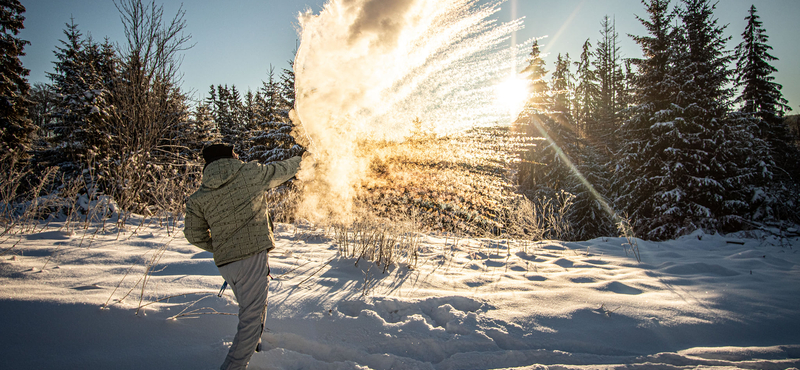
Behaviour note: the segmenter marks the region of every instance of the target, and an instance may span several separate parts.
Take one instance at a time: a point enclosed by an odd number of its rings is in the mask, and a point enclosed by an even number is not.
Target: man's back
[[[245,163],[235,158],[223,158],[210,163],[204,171],[201,188],[189,197],[186,208],[186,219],[184,233],[189,242],[213,253],[215,262],[219,266],[243,259],[274,247],[274,240],[268,208],[265,198],[266,191],[290,179],[299,169],[301,157],[294,157],[284,161],[263,165],[253,162]]]

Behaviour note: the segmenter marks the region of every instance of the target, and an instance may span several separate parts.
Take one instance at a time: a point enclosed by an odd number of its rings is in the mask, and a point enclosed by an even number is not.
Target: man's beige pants
[[[219,267],[220,274],[228,283],[232,289],[239,305],[237,332],[226,358],[220,369],[225,370],[234,370],[245,369],[259,342],[263,331],[267,305],[269,281],[268,251],[264,251],[258,254],[243,260],[230,263]]]

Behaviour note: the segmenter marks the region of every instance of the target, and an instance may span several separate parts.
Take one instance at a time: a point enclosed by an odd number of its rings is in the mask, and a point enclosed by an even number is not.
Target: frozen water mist
[[[296,77],[296,105],[292,117],[297,128],[293,135],[315,155],[316,167],[304,166],[298,176],[303,182],[303,194],[298,216],[317,222],[326,219],[345,223],[352,220],[353,202],[358,186],[368,173],[369,154],[363,144],[368,140],[403,140],[410,132],[413,120],[418,118],[438,134],[457,132],[471,127],[510,123],[513,112],[496,104],[495,86],[515,74],[525,55],[524,45],[512,45],[508,42],[514,32],[522,27],[521,19],[503,23],[493,19],[503,0],[480,2],[473,0],[330,0],[318,14],[307,12],[299,16],[301,39],[294,66]]]

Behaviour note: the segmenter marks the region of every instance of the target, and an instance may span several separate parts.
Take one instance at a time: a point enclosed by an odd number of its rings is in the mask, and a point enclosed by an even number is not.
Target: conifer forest
[[[599,39],[587,36],[580,55],[559,54],[547,62],[535,40],[520,75],[531,87],[522,112],[511,125],[476,129],[460,134],[438,135],[425,128],[426,117],[419,117],[406,141],[364,141],[360,150],[371,151],[371,179],[359,188],[357,203],[361,217],[391,220],[409,216],[422,229],[472,236],[495,235],[582,240],[628,233],[647,240],[669,240],[700,230],[722,233],[765,228],[796,234],[800,216],[800,133],[774,74],[774,52],[769,44],[769,25],[762,22],[755,6],[740,11],[748,26],[732,39],[714,16],[715,2],[708,0],[643,0],[636,13],[647,34],[620,35],[611,16],[600,17]],[[0,223],[6,232],[18,223],[91,211],[78,205],[106,202],[121,213],[181,219],[186,197],[199,187],[203,164],[200,151],[210,143],[233,143],[242,160],[269,163],[305,153],[291,116],[295,103],[295,77],[291,61],[284,68],[271,68],[257,91],[243,91],[220,80],[197,100],[181,88],[181,53],[191,47],[183,10],[169,16],[156,2],[117,0],[126,40],[93,39],[72,20],[66,19],[60,44],[51,46],[55,57],[48,83],[28,84],[28,71],[20,60],[28,43],[17,35],[25,24],[25,7],[17,0],[0,1],[2,32],[0,70]],[[467,163],[448,159],[439,148],[467,148],[482,155],[483,161]],[[303,194],[291,183],[270,196],[286,210]],[[621,37],[631,37],[641,49],[640,57],[623,57],[618,50]],[[275,211],[280,222],[293,222],[293,213]]]

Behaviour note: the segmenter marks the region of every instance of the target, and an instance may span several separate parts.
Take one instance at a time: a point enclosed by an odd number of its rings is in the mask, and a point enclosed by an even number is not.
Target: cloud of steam
[[[354,43],[363,38],[367,37],[371,37],[375,46],[381,48],[390,48],[395,47],[400,33],[406,26],[406,15],[411,11],[411,7],[419,0],[396,0],[392,1],[380,0],[370,0],[366,1],[348,0],[344,2],[353,4],[357,10],[358,8],[356,19],[349,29],[350,35],[349,42]]]
[[[499,9],[499,1],[480,7],[475,0],[329,0],[319,14],[308,12],[300,15],[301,41],[295,60],[296,106],[291,116],[296,126],[294,137],[314,155],[316,167],[304,166],[297,177],[304,181],[299,216],[313,221],[332,220],[347,222],[351,219],[357,188],[366,175],[369,159],[359,148],[359,142],[370,138],[400,140],[410,131],[414,119],[419,118],[440,133],[511,120],[500,110],[494,109],[491,99],[494,84],[512,73],[518,55],[525,56],[506,44],[512,33],[521,26],[521,21],[499,25],[489,17]]]

